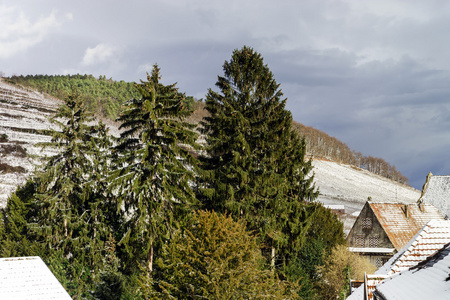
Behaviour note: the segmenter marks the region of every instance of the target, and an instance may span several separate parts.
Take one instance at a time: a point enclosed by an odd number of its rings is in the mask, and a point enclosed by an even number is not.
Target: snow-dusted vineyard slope
[[[328,161],[318,160],[313,161],[315,177],[315,183],[320,192],[319,201],[327,205],[345,205],[345,213],[342,217],[344,224],[344,229],[348,233],[367,199],[370,197],[373,201],[386,202],[414,203],[419,199],[421,192],[411,187],[397,183],[384,177],[351,166]]]
[[[50,140],[50,137],[42,134],[42,130],[47,130],[52,126],[48,119],[55,111],[60,101],[53,98],[34,91],[14,86],[6,83],[0,79],[0,137],[5,134],[7,138],[0,141],[0,162],[3,166],[3,170],[0,173],[0,207],[5,205],[8,196],[19,185],[23,184],[33,171],[38,161],[34,158],[43,154],[40,147],[35,146],[36,143]],[[5,166],[12,168],[22,167],[21,171],[5,171]]]

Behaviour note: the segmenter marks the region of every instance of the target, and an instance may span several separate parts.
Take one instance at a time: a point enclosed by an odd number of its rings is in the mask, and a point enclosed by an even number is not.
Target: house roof
[[[450,298],[450,245],[448,244],[425,261],[410,269],[402,272],[388,279],[377,285],[375,293],[386,300],[397,299],[395,300],[407,299],[411,300],[418,299],[425,299],[442,300]]]
[[[364,300],[365,289],[367,288],[367,298],[368,300],[372,300],[373,298],[373,292],[376,288],[377,285],[388,277],[388,275],[380,275],[376,274],[372,275],[366,274],[365,277],[365,283],[353,291],[352,294],[347,297],[346,300]]]
[[[427,178],[427,180],[424,185],[420,201],[431,204],[438,208],[443,216],[447,218],[450,217],[450,175],[442,176],[436,176],[430,174]]]
[[[408,269],[415,266],[435,253],[445,245],[450,243],[450,220],[431,220],[425,225],[404,249],[402,249],[396,257],[387,262],[382,268],[385,271],[389,271],[384,274],[392,275]]]
[[[372,210],[383,229],[386,233],[389,239],[398,252],[400,250],[417,234],[416,233],[421,229],[432,219],[444,219],[437,208],[429,204],[411,204],[389,203],[378,203],[369,201],[368,204]]]
[[[30,299],[72,299],[65,290],[40,257],[19,257],[17,258],[0,258],[0,299],[11,299],[15,300]]]
[[[377,285],[385,279],[416,266],[423,261],[437,252],[450,242],[450,220],[439,220],[430,220],[413,238],[409,243],[372,275],[367,275],[367,280],[366,280],[369,299],[372,297],[372,293]],[[351,296],[346,299],[351,300],[363,299],[364,290],[364,286],[361,286],[354,291]]]

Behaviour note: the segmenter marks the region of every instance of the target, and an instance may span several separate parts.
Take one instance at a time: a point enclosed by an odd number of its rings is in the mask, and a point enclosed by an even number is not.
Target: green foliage
[[[224,64],[224,77],[219,76],[216,85],[222,93],[209,90],[206,101],[206,108],[210,115],[206,117],[202,123],[207,139],[207,155],[203,160],[202,186],[201,193],[205,207],[221,212],[229,211],[233,217],[246,219],[249,230],[257,232],[260,239],[268,249],[275,249],[285,256],[278,255],[278,261],[284,261],[292,250],[300,247],[305,235],[305,228],[308,224],[307,215],[303,207],[304,203],[312,201],[319,195],[313,184],[311,161],[305,159],[305,143],[291,130],[292,116],[285,108],[286,99],[282,100],[282,93],[271,72],[259,54],[246,46],[239,50],[235,50],[230,61]]]
[[[65,104],[60,106],[57,113],[52,120],[61,130],[52,130],[52,141],[43,145],[57,150],[57,154],[47,158],[47,162],[41,171],[9,199],[5,212],[6,242],[2,244],[2,255],[40,255],[71,295],[77,297],[86,296],[96,277],[103,266],[104,246],[110,231],[115,232],[112,222],[121,222],[116,213],[116,204],[112,199],[106,197],[104,180],[106,176],[107,160],[103,152],[111,146],[106,128],[102,123],[92,126],[93,117],[87,113],[83,101],[74,93],[65,100]]]
[[[368,259],[358,255],[349,251],[346,245],[336,245],[331,252],[326,258],[323,265],[318,267],[318,271],[321,277],[321,281],[319,283],[319,294],[322,299],[344,299],[349,295],[345,292],[348,291],[349,278],[354,279],[362,280],[365,272],[372,273],[376,271],[376,267],[370,263]]]
[[[56,75],[52,76],[46,75],[42,75],[14,76],[8,79],[9,82],[26,86],[31,87],[60,99],[64,99],[72,94],[75,90],[79,93],[80,97],[87,106],[88,110],[92,112],[96,112],[111,119],[115,119],[118,115],[122,104],[126,101],[138,95],[133,83],[129,83],[122,81],[114,81],[111,79],[106,79],[105,76],[100,76],[98,79],[91,75],[83,75],[77,74],[75,75]]]
[[[297,257],[290,260],[287,265],[283,267],[282,272],[286,279],[291,282],[298,282],[300,287],[298,293],[298,297],[303,300],[314,300],[318,297],[316,293],[314,281],[310,278],[308,272],[303,268],[305,264],[301,258]],[[321,255],[320,251],[318,255]]]
[[[122,133],[114,153],[115,170],[110,178],[112,182],[114,190],[118,195],[127,216],[127,222],[122,226],[126,229],[120,243],[128,257],[129,265],[136,265],[136,261],[146,261],[150,272],[152,268],[155,245],[167,239],[175,223],[183,218],[195,201],[195,196],[190,185],[194,178],[194,174],[190,166],[196,166],[196,159],[186,147],[198,148],[195,142],[197,135],[193,130],[193,126],[182,120],[192,113],[183,106],[184,94],[179,93],[174,84],[166,86],[160,83],[159,68],[155,65],[152,74],[147,77],[148,81],[144,82],[136,86],[141,96],[128,102],[126,107],[118,120],[121,124]]]
[[[187,224],[186,229],[177,231],[169,242],[164,245],[163,251],[153,278],[149,280],[144,274],[141,278],[141,284],[145,298],[163,299],[274,299],[291,298],[295,293],[295,285],[278,279],[269,271],[260,269],[259,267],[262,257],[255,238],[247,233],[245,223],[233,221],[230,216],[222,216],[213,212],[197,211]]]
[[[14,78],[22,85],[27,81],[61,93],[76,82],[78,91],[90,95],[70,94],[52,120],[60,129],[51,131],[52,141],[43,145],[56,150],[55,155],[48,158],[44,167],[10,197],[0,216],[0,256],[40,255],[58,279],[74,298],[113,299],[199,299],[266,299],[315,299],[321,292],[320,278],[327,276],[330,283],[334,278],[328,270],[343,269],[325,260],[336,246],[344,243],[342,224],[330,211],[314,201],[318,194],[313,182],[311,161],[305,158],[306,144],[291,130],[292,116],[285,108],[286,100],[261,56],[249,47],[233,51],[232,59],[224,64],[224,77],[218,77],[219,94],[209,90],[205,106],[208,113],[202,123],[208,144],[206,154],[201,159],[201,169],[192,151],[201,149],[195,142],[198,136],[189,122],[195,100],[179,92],[174,84],[166,86],[160,83],[160,70],[156,64],[146,80],[135,85],[136,90],[125,104],[119,117],[121,136],[113,144],[104,123],[96,123],[90,111],[99,109],[113,117],[118,111],[117,101],[97,93],[96,84],[114,89],[116,83],[101,76],[98,80],[90,76],[37,76]],[[191,213],[200,206],[219,213],[201,211]],[[267,270],[267,262],[273,264],[271,270]]]
[[[113,120],[119,116],[123,104],[130,99],[139,97],[139,92],[134,88],[135,82],[115,81],[104,76],[97,78],[91,75],[83,75],[77,74],[75,75],[39,75],[13,76],[7,79],[11,83],[18,84],[36,89],[41,92],[43,92],[60,99],[63,99],[71,95],[73,91],[77,91],[87,107],[89,111],[94,112]],[[192,110],[195,102],[194,97],[185,97],[184,104],[188,110]]]

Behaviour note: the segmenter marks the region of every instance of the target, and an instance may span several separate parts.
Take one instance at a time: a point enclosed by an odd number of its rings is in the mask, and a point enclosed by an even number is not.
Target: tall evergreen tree
[[[110,145],[106,128],[102,123],[94,125],[92,116],[87,113],[83,102],[76,93],[66,99],[52,119],[59,129],[52,131],[52,141],[43,145],[56,150],[54,155],[49,157],[42,170],[36,174],[24,188],[18,190],[10,199],[5,213],[7,236],[12,242],[3,247],[2,252],[11,251],[11,247],[22,239],[34,246],[39,245],[39,248],[21,250],[26,255],[41,255],[72,296],[79,297],[86,294],[93,284],[102,266],[105,242],[112,231],[107,220],[117,220],[116,216],[106,214],[115,212],[116,204],[107,198],[102,183],[106,169],[106,150]],[[15,208],[20,208],[20,216]]]
[[[207,154],[202,161],[204,181],[201,185],[204,204],[208,208],[223,212],[227,211],[237,218],[245,218],[250,229],[257,232],[264,243],[271,249],[272,265],[274,264],[275,249],[285,247],[292,243],[292,232],[298,237],[302,236],[302,229],[306,220],[299,219],[303,209],[302,203],[314,200],[318,194],[313,184],[313,178],[310,174],[312,168],[311,161],[305,158],[305,144],[291,129],[292,118],[290,112],[285,109],[286,99],[282,99],[282,93],[272,74],[259,53],[246,46],[233,52],[231,59],[223,64],[224,76],[219,76],[216,84],[221,93],[209,90],[206,101],[206,109],[211,114],[202,121],[203,131],[207,136]]]
[[[116,170],[111,177],[113,183],[114,191],[119,197],[127,218],[124,235],[120,241],[130,261],[147,261],[148,272],[152,272],[155,245],[169,236],[172,227],[177,219],[182,217],[189,209],[196,199],[191,187],[194,177],[193,169],[196,158],[189,152],[189,147],[197,147],[195,142],[197,135],[193,130],[193,126],[182,120],[191,113],[183,104],[185,96],[177,90],[175,84],[167,85],[160,84],[160,68],[155,64],[151,75],[146,76],[148,81],[136,85],[142,97],[130,100],[118,120],[122,123],[120,127],[123,131],[116,149],[114,161]]]

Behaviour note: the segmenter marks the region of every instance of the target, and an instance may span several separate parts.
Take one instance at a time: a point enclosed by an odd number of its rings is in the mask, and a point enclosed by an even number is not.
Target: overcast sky
[[[261,53],[288,100],[287,106],[296,121],[322,130],[348,144],[350,148],[366,155],[381,157],[398,168],[409,179],[412,186],[421,189],[428,171],[438,175],[450,175],[450,1],[378,0],[331,1],[311,0],[278,1],[254,0],[192,0],[131,0],[127,1],[109,0],[72,1],[50,0],[0,0],[0,72],[7,76],[24,74],[83,74],[104,75],[115,80],[140,81],[156,62],[161,67],[162,81],[166,84],[177,82],[181,92],[203,99],[209,87],[213,88],[225,60],[229,60],[233,50],[246,45]]]

